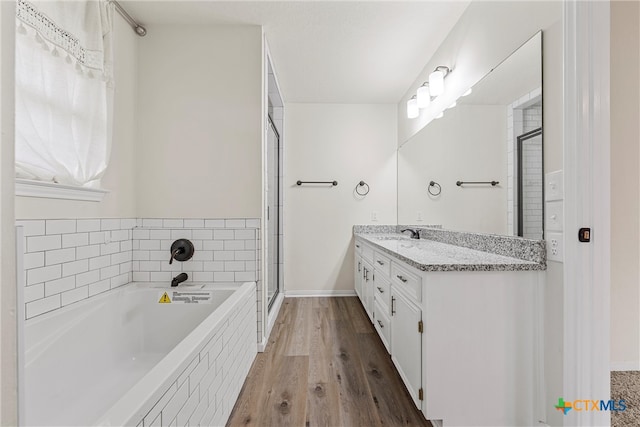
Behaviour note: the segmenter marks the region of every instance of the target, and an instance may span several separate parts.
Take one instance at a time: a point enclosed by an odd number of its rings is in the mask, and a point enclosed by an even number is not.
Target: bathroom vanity
[[[540,418],[542,409],[542,303],[544,259],[544,247],[541,242],[498,236],[451,232],[440,230],[422,230],[430,238],[417,240],[395,232],[381,232],[373,227],[355,226],[354,230],[355,240],[355,289],[414,402],[427,419],[446,425],[535,425]],[[518,254],[522,258],[514,258],[504,253]],[[480,245],[484,250],[471,249]],[[450,242],[463,243],[465,247]]]

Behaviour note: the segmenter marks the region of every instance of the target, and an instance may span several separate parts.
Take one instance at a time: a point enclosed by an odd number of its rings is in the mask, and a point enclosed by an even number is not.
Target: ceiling
[[[240,24],[263,25],[274,66],[285,102],[312,103],[398,103],[457,21],[470,2],[466,1],[258,1],[149,1],[120,1],[131,15],[149,28],[150,35],[154,24]]]

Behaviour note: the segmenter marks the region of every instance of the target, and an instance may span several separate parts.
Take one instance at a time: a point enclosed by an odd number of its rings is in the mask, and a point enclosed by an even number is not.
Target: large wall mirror
[[[443,117],[432,121],[402,145],[398,150],[398,224],[442,225],[445,229],[519,236],[534,239],[543,239],[542,72],[542,33],[538,33],[474,85],[469,95],[459,98],[455,107],[446,110]]]

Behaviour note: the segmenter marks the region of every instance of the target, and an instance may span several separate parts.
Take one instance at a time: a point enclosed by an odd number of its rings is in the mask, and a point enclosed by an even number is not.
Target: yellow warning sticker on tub
[[[165,291],[160,294],[159,297],[158,303],[163,304],[211,304],[213,301],[213,291],[193,290],[189,290],[187,291]]]

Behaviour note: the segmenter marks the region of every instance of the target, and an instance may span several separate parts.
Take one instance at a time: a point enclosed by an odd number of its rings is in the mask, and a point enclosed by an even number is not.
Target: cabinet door
[[[422,384],[422,348],[421,344],[422,334],[419,329],[421,325],[422,315],[421,309],[411,302],[403,295],[392,289],[391,294],[391,347],[392,359],[417,407],[421,408],[419,394]]]
[[[356,255],[355,260],[354,283],[356,292],[361,301],[363,301],[362,284],[363,271],[362,258],[360,255]]]
[[[373,321],[373,279],[373,268],[371,264],[363,258],[362,263],[363,268],[362,285],[362,293],[364,297],[364,301],[363,304],[368,315],[371,321]]]

